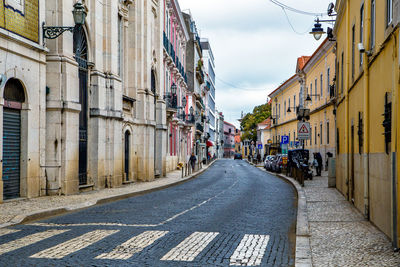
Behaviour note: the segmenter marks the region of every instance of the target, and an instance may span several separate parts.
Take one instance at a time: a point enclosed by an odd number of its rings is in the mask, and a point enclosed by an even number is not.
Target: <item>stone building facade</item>
[[[2,172],[0,182],[0,201],[14,198],[61,194],[73,194],[88,190],[115,187],[136,181],[150,181],[176,169],[179,162],[186,163],[188,157],[197,143],[195,137],[195,120],[203,120],[202,83],[197,79],[197,87],[189,88],[186,70],[186,50],[189,33],[177,0],[106,0],[101,4],[93,0],[55,0],[51,1],[25,0],[0,2],[0,130],[3,134],[0,144],[2,159]],[[42,38],[44,26],[70,26],[69,30],[54,39]],[[82,4],[87,15],[83,25],[74,25],[73,10],[76,3]],[[198,42],[200,61],[202,51]],[[202,107],[194,112],[199,102]],[[199,66],[193,62],[194,70]]]
[[[25,6],[13,1],[0,1],[0,132],[2,136],[0,140],[1,169],[0,188],[0,203],[4,200],[21,197],[35,197],[45,193],[45,180],[46,174],[45,169],[46,163],[45,159],[46,141],[45,135],[46,131],[46,75],[46,56],[47,50],[43,45],[40,21],[44,21],[45,5],[43,1],[33,0],[24,0]]]

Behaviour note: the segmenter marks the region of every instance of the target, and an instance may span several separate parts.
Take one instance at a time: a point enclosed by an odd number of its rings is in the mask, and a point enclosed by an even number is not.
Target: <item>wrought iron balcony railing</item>
[[[173,109],[177,110],[178,109],[178,105],[177,96],[176,94],[167,93],[164,97],[164,98],[166,102],[167,109]]]
[[[201,123],[196,123],[196,130],[199,131],[203,133],[204,132],[204,128],[203,125],[199,124]]]

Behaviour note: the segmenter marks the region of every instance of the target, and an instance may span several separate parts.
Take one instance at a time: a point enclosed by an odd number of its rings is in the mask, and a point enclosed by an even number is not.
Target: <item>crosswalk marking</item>
[[[198,254],[220,233],[208,232],[195,232],[184,240],[178,245],[161,258],[161,260],[166,261],[193,261]]]
[[[68,255],[78,251],[91,245],[119,231],[120,230],[97,230],[82,235],[60,244],[32,255],[31,258],[39,258],[56,259],[60,259]]]
[[[32,234],[16,240],[3,244],[0,245],[0,255],[19,249],[23,247],[28,246],[59,234],[69,231],[70,230],[48,230],[48,231]]]
[[[1,236],[13,233],[19,232],[20,230],[4,229],[0,229],[0,236]]]
[[[154,242],[168,233],[168,231],[146,231],[141,234],[130,239],[122,244],[118,246],[112,251],[109,253],[104,253],[96,257],[96,259],[109,259],[122,260],[131,258],[134,254],[139,252],[148,246],[154,243]]]
[[[243,266],[243,265],[248,266],[256,266],[260,265],[269,241],[269,235],[245,235],[231,257],[230,258],[230,265]]]

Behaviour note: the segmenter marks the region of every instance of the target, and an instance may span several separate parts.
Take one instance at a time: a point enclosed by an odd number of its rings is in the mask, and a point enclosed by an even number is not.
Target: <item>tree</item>
[[[271,116],[271,105],[267,103],[262,105],[261,105],[254,108],[252,113],[249,113],[245,115],[242,119],[241,124],[242,136],[242,140],[247,140],[245,139],[257,142],[257,124],[261,123],[262,122]]]

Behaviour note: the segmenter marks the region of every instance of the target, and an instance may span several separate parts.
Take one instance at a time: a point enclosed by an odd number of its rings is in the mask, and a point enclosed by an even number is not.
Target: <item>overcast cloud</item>
[[[254,106],[265,103],[269,94],[280,84],[294,74],[296,66],[297,57],[304,55],[311,55],[323,40],[316,42],[309,33],[314,23],[314,17],[301,15],[287,11],[290,20],[296,31],[303,34],[298,34],[293,31],[282,9],[267,0],[178,0],[182,10],[190,10],[202,37],[209,38],[216,62],[216,104],[218,110],[224,112],[225,120],[238,126],[241,112],[251,112]],[[285,4],[308,12],[326,13],[328,5],[333,0],[279,0]],[[322,24],[325,29],[330,25]]]

